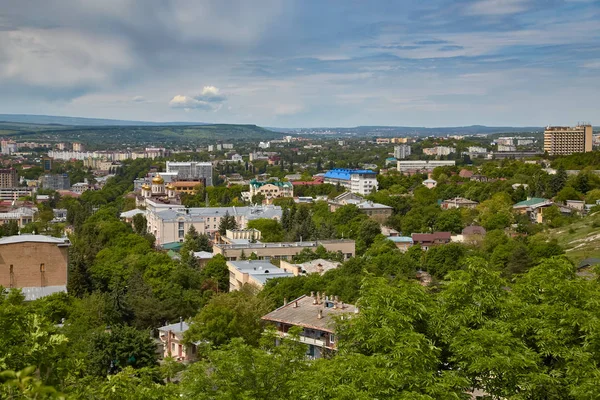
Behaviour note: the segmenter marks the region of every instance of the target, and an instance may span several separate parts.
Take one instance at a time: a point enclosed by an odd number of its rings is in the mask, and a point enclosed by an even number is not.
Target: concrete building
[[[358,313],[358,307],[342,302],[335,296],[328,296],[311,293],[311,297],[304,295],[291,301],[262,317],[262,320],[275,324],[279,338],[288,338],[290,329],[294,327],[302,327],[298,341],[307,345],[306,357],[315,359],[323,357],[328,353],[334,352],[337,348],[337,340],[335,332],[335,326],[337,318],[351,318]]]
[[[447,166],[455,166],[456,162],[453,160],[414,160],[406,161],[399,160],[397,166],[399,172],[408,174],[432,172],[434,168],[438,167]]]
[[[393,241],[397,248],[403,252],[405,252],[413,245],[413,241],[412,237],[404,236],[391,236],[386,239]]]
[[[85,151],[85,147],[82,143],[74,142],[72,145],[72,147],[73,151],[77,152],[81,152]]]
[[[476,153],[485,154],[487,153],[487,149],[484,147],[475,146],[471,146],[467,148],[467,149],[469,153]]]
[[[336,169],[335,169],[326,172],[324,176],[324,183],[328,183],[336,185],[339,184],[351,192],[366,196],[370,194],[378,189],[377,174],[375,171],[369,170]]]
[[[452,153],[456,153],[456,148],[452,147],[444,146],[435,146],[437,147],[429,148],[424,148],[422,153],[428,155],[433,156],[446,156]]]
[[[213,246],[213,253],[222,255],[227,259],[231,261],[239,260],[244,255],[249,258],[253,252],[259,260],[271,261],[271,259],[280,260],[288,260],[305,249],[316,251],[319,246],[323,246],[327,251],[336,253],[341,252],[345,260],[355,256],[355,240],[341,239],[343,240],[327,240],[311,241],[271,243],[252,243],[230,244],[217,244]]]
[[[5,200],[12,201],[17,200],[22,197],[30,196],[33,194],[33,190],[28,188],[22,187],[14,187],[10,188],[0,188],[0,200]]]
[[[245,207],[209,207],[187,208],[180,205],[166,204],[153,201],[146,201],[146,217],[148,225],[148,231],[154,235],[159,246],[166,243],[179,242],[183,241],[188,230],[192,226],[201,234],[207,234],[212,237],[218,231],[221,219],[227,215],[234,217],[239,229],[245,229],[249,221],[256,219],[265,218],[280,220],[282,215],[281,207],[272,205]]]
[[[393,208],[389,206],[368,201],[357,195],[350,192],[346,192],[327,202],[331,212],[334,212],[341,207],[345,205],[356,205],[361,212],[380,223],[384,222],[393,214]]]
[[[508,145],[498,144],[497,149],[498,152],[514,152],[517,150],[516,146],[512,145]]]
[[[11,140],[2,140],[0,143],[0,149],[2,154],[5,155],[9,155],[17,153],[18,149],[18,147],[17,143]]]
[[[0,285],[9,288],[20,288],[27,300],[33,300],[57,292],[65,292],[67,283],[68,250],[69,240],[40,235],[27,235],[0,237]]]
[[[240,290],[245,285],[253,285],[260,290],[269,279],[284,277],[291,277],[295,274],[286,271],[266,261],[256,260],[241,260],[239,261],[228,261],[227,264],[229,270],[230,282],[230,291]]]
[[[575,153],[592,152],[593,129],[592,125],[579,125],[575,127],[569,127],[549,126],[545,129],[544,136],[544,151],[551,155],[566,155]]]
[[[431,178],[428,178],[422,182],[423,185],[429,189],[432,189],[436,187],[437,185],[437,181]]]
[[[68,174],[47,174],[40,177],[40,183],[42,188],[56,191],[61,190],[70,190],[71,186],[70,181]]]
[[[394,157],[397,159],[404,159],[410,156],[411,154],[411,146],[406,144],[400,144],[402,145],[395,146],[394,149]]]
[[[5,169],[0,169],[0,188],[12,188],[18,186],[19,178],[16,169],[12,168]]]
[[[174,162],[166,161],[166,173],[177,173],[177,180],[186,181],[199,181],[201,180],[205,182],[205,186],[213,186],[213,167],[211,162]]]

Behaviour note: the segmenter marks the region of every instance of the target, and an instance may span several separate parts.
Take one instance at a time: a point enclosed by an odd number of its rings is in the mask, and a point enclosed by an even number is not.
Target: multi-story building
[[[416,173],[423,173],[432,172],[434,168],[438,167],[447,166],[455,166],[455,160],[412,160],[410,161],[398,161],[397,168],[399,172],[411,174]]]
[[[512,137],[501,137],[497,139],[496,138],[496,143],[500,145],[505,145],[510,146],[514,145],[514,138]]]
[[[43,156],[41,160],[42,163],[42,167],[44,172],[50,172],[52,169],[52,163],[53,159],[52,158],[47,156]]]
[[[83,152],[85,149],[83,144],[78,142],[74,142],[72,145],[72,147],[73,151],[78,152]]]
[[[0,188],[12,188],[17,186],[19,181],[18,175],[16,169],[12,168],[8,168],[6,169],[0,169]]]
[[[480,153],[484,154],[487,153],[487,149],[484,147],[475,146],[471,146],[467,149],[469,153]]]
[[[429,148],[424,148],[423,150],[423,154],[433,156],[446,156],[452,153],[456,153],[456,148],[452,147],[444,146],[435,146],[437,147]]]
[[[8,155],[16,153],[18,148],[17,143],[11,140],[4,140],[0,141],[0,149],[2,154],[4,155]]]
[[[290,277],[294,276],[293,272],[288,272],[266,261],[256,260],[242,260],[240,261],[228,261],[227,264],[229,270],[230,282],[230,291],[240,290],[245,285],[251,285],[261,290],[267,280],[275,278]]]
[[[328,353],[334,352],[337,348],[336,328],[335,324],[338,318],[351,318],[358,313],[358,308],[340,301],[337,296],[315,295],[313,291],[310,296],[304,295],[289,302],[284,302],[283,306],[262,317],[262,320],[275,324],[279,338],[292,338],[289,334],[290,329],[294,327],[303,328],[296,340],[307,345],[306,356],[314,359],[323,357]]]
[[[400,144],[402,145],[395,146],[394,149],[394,157],[397,159],[404,159],[410,156],[411,154],[411,146],[406,144]]]
[[[576,153],[588,152],[592,151],[592,143],[593,129],[592,125],[579,125],[575,127],[567,127],[549,126],[545,129],[544,136],[544,151],[551,155],[566,155]]]
[[[177,178],[180,180],[188,180],[186,181],[195,180],[204,180],[206,186],[213,186],[213,170],[212,163],[208,162],[173,162],[167,161],[166,166],[166,173],[177,173]]]
[[[375,171],[369,170],[336,169],[335,169],[327,171],[324,176],[324,183],[328,183],[336,185],[339,184],[351,192],[366,196],[370,194],[378,189],[377,174]]]
[[[33,192],[32,189],[23,187],[14,187],[12,188],[0,188],[0,200],[5,200],[12,201],[17,200],[22,197],[32,196]]]
[[[249,184],[250,191],[242,193],[242,195],[246,201],[250,201],[254,196],[259,194],[264,196],[267,202],[271,202],[274,198],[293,197],[294,193],[293,184],[290,182],[282,182],[278,181],[268,182],[262,182],[255,180],[251,180]]]
[[[376,140],[376,144],[389,144],[391,140],[390,138],[377,138]]]
[[[535,138],[531,137],[520,137],[522,138],[517,138],[517,145],[520,146],[527,146],[532,144],[535,143]]]
[[[41,187],[45,189],[56,190],[56,191],[61,190],[69,190],[71,186],[70,181],[68,174],[47,174],[40,177],[40,181]]]
[[[158,245],[175,242],[182,242],[191,225],[201,234],[207,234],[213,236],[218,230],[222,218],[228,215],[236,219],[238,229],[245,229],[249,221],[256,219],[265,218],[280,220],[282,215],[281,207],[272,205],[245,207],[209,207],[187,208],[181,205],[158,202],[147,198],[145,202],[146,210],[146,217],[148,225],[148,231],[154,235]]]
[[[392,215],[393,211],[392,207],[366,200],[355,194],[350,192],[346,192],[327,202],[328,203],[330,211],[334,212],[342,206],[352,204],[356,206],[359,210],[370,218],[378,222],[383,223]]]
[[[341,239],[343,240],[329,240],[290,242],[264,243],[257,243],[217,244],[213,246],[213,253],[222,255],[227,259],[231,261],[239,260],[244,255],[249,258],[253,252],[258,259],[268,261],[272,259],[279,260],[286,260],[290,259],[305,249],[316,251],[319,246],[323,246],[327,251],[336,253],[340,251],[345,259],[352,258],[355,254],[355,240]]]
[[[517,148],[516,147],[515,145],[512,145],[498,144],[497,148],[498,150],[498,152],[515,152]]]
[[[67,281],[68,249],[70,242],[66,239],[61,239],[47,236],[24,234],[0,238],[0,285],[9,288],[20,288],[25,296],[26,300],[33,300],[57,292],[65,292]]]

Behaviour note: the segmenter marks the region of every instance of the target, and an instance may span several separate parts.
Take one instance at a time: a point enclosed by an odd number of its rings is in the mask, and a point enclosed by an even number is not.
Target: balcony
[[[313,345],[318,347],[325,348],[325,347],[330,348],[330,347],[325,345],[325,341],[318,339],[305,336],[299,336],[298,339],[299,342],[309,345]],[[283,338],[286,338],[290,336],[287,332],[285,332],[277,331],[278,335]]]

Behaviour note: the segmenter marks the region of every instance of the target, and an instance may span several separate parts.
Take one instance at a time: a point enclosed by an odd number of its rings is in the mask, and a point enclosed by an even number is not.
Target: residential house
[[[254,196],[259,195],[264,196],[267,203],[271,203],[274,198],[293,197],[294,188],[291,182],[281,182],[277,181],[269,182],[262,182],[255,180],[251,180],[249,186],[249,192],[242,193],[244,200],[251,201]]]
[[[441,204],[441,209],[445,209],[468,208],[469,209],[475,208],[478,204],[478,202],[474,201],[464,198],[460,197],[456,197],[456,198],[444,200]]]
[[[162,345],[164,358],[172,357],[179,362],[187,362],[194,361],[197,356],[197,344],[184,344],[184,334],[189,328],[188,323],[180,319],[180,322],[163,326],[158,328],[159,336],[159,340]]]
[[[337,296],[328,297],[324,295],[311,293],[311,297],[305,295],[286,303],[282,306],[262,317],[262,320],[272,323],[276,326],[278,336],[282,338],[290,338],[290,330],[295,327],[301,328],[300,334],[296,340],[307,345],[306,357],[315,359],[320,358],[337,349],[337,339],[335,331],[336,318],[352,318],[359,311],[354,305],[346,304],[338,299]]]
[[[554,205],[558,207],[560,212],[564,215],[568,215],[572,213],[572,209],[563,205],[555,203],[551,200],[543,198],[537,198],[528,198],[527,200],[517,203],[513,206],[513,210],[518,213],[523,214],[527,214],[530,218],[532,222],[540,223],[544,222],[543,214],[544,210]]]
[[[396,246],[399,249],[403,252],[407,251],[414,243],[412,237],[404,236],[391,236],[387,238],[387,239],[393,242]]]
[[[431,178],[428,178],[422,182],[423,185],[429,189],[432,189],[436,187],[438,182]]]
[[[451,232],[436,232],[432,233],[413,233],[412,235],[413,245],[420,245],[423,250],[427,250],[432,247],[439,245],[450,243],[451,239]]]

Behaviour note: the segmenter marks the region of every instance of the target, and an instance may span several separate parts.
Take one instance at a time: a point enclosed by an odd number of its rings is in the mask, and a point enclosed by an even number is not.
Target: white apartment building
[[[498,144],[498,152],[513,152],[517,150],[515,145],[508,145]]]
[[[432,170],[437,167],[448,166],[455,166],[455,160],[411,160],[409,161],[398,161],[397,166],[397,171],[405,173],[428,172],[434,171]]]
[[[328,183],[336,185],[339,184],[351,192],[366,196],[370,194],[378,189],[377,174],[375,171],[369,170],[336,169],[335,169],[327,171],[324,176],[324,183]]]
[[[487,153],[487,149],[484,147],[475,146],[472,146],[468,147],[468,152],[471,153]]]
[[[437,147],[429,148],[424,148],[423,151],[424,154],[434,156],[446,156],[452,153],[456,153],[456,148],[452,147],[444,146],[435,146]]]
[[[397,159],[404,159],[410,156],[411,154],[411,149],[410,145],[404,144],[400,144],[402,145],[395,146],[394,149],[394,157]]]

